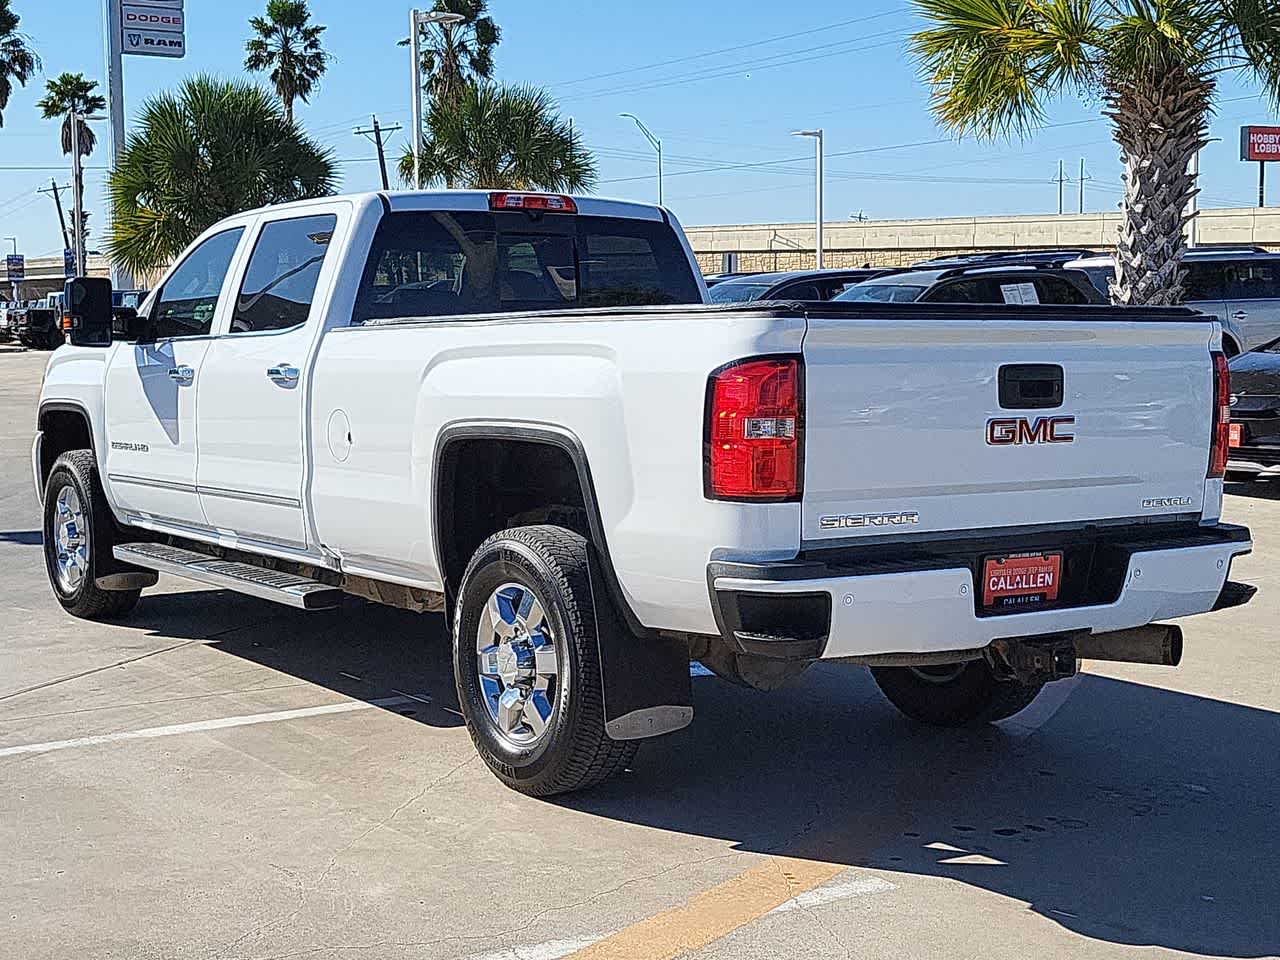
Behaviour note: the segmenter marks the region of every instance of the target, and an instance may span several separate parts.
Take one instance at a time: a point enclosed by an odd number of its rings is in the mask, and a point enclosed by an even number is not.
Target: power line
[[[779,35],[733,46],[693,54],[640,66],[588,76],[572,80],[553,82],[552,86],[569,86],[606,78],[650,70],[681,63],[704,59],[749,48],[766,45],[813,34],[824,32],[859,23],[867,22],[900,13],[900,10],[890,10],[875,14],[854,18],[788,34]]]

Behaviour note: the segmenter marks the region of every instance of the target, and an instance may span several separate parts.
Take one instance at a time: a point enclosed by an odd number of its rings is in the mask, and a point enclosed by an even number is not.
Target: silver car
[[[1274,254],[1257,247],[1238,248],[1193,248],[1184,255],[1183,264],[1187,272],[1184,281],[1186,305],[1217,318],[1222,323],[1224,350],[1228,356],[1250,351],[1280,338],[1280,254]],[[1114,275],[1114,260],[1109,255],[1073,260],[1065,266],[1086,272],[1097,288],[1105,294]]]

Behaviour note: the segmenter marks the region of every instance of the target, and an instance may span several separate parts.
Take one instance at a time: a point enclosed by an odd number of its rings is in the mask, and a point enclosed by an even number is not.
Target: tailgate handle
[[[1005,409],[1048,409],[1062,406],[1064,395],[1064,375],[1062,366],[1052,364],[1007,364],[1000,367],[998,373],[999,406]]]

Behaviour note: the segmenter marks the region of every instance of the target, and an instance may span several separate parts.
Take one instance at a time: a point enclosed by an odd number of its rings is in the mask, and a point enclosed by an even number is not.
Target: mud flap
[[[606,732],[613,740],[633,740],[653,737],[679,730],[688,725],[693,717],[688,646],[682,641],[660,636],[640,636],[630,629],[611,598],[594,556],[589,568],[594,605]]]

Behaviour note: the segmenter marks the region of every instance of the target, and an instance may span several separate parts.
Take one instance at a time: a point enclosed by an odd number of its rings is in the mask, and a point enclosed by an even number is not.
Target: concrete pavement
[[[65,616],[46,584],[28,450],[44,353],[0,356],[0,716],[0,956],[19,958],[475,958],[593,957],[806,958],[1280,956],[1275,865],[1280,858],[1280,655],[1276,648],[1280,482],[1231,490],[1226,518],[1251,524],[1259,549],[1233,572],[1263,588],[1251,606],[1188,621],[1185,663],[1179,669],[1093,665],[1009,723],[972,733],[917,728],[892,711],[861,668],[815,667],[790,689],[770,694],[738,690],[714,678],[695,679],[696,723],[684,732],[644,745],[630,773],[595,792],[545,803],[504,790],[475,757],[455,708],[443,622],[353,601],[337,612],[309,615],[165,577],[121,623],[92,625]]]

